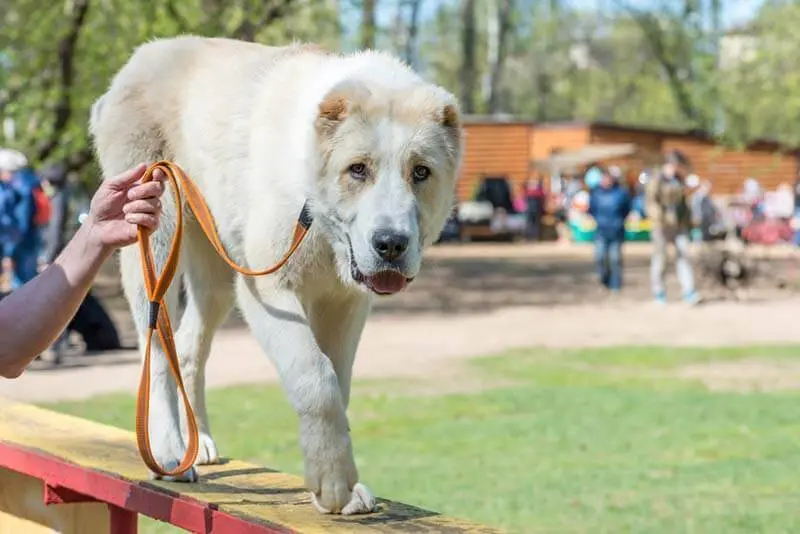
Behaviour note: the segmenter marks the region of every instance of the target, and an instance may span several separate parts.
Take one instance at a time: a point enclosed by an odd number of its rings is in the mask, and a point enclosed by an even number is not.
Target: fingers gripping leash
[[[146,338],[144,358],[137,397],[136,412],[136,433],[139,452],[144,462],[151,471],[160,477],[176,477],[188,471],[195,463],[199,449],[199,436],[197,422],[182,380],[172,327],[167,309],[163,304],[163,300],[177,271],[183,228],[183,209],[182,194],[200,226],[220,257],[234,270],[246,276],[262,276],[271,274],[282,268],[296,251],[307,234],[313,221],[307,202],[303,207],[296,223],[290,247],[283,257],[271,267],[258,271],[250,270],[235,263],[228,255],[216,229],[212,215],[196,184],[177,164],[169,161],[160,161],[149,165],[142,178],[142,182],[153,181],[155,171],[159,169],[164,172],[172,187],[176,206],[176,230],[171,243],[168,256],[161,273],[157,273],[149,238],[150,231],[140,226],[138,230],[138,240],[145,285],[150,303],[149,320]],[[173,471],[167,471],[160,466],[153,456],[149,437],[150,371],[153,333],[157,333],[185,408],[189,435],[187,449],[181,462]]]

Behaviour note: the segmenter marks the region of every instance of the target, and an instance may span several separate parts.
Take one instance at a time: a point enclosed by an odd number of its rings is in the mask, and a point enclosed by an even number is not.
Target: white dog
[[[305,481],[316,507],[323,513],[362,513],[372,511],[376,500],[358,480],[346,416],[354,356],[374,294],[393,294],[405,288],[419,273],[423,250],[436,240],[451,210],[463,149],[463,134],[457,100],[443,88],[427,83],[391,55],[370,51],[344,56],[330,54],[311,46],[270,47],[230,40],[189,37],[153,41],[140,47],[115,77],[108,91],[92,107],[91,130],[104,175],[110,177],[141,161],[174,160],[197,182],[214,216],[223,243],[234,260],[254,270],[273,265],[286,251],[301,208],[307,201],[315,223],[297,253],[277,274],[256,278],[237,275],[217,255],[191,216],[186,223],[179,270],[187,292],[187,305],[176,334],[181,368],[201,432],[200,465],[219,460],[205,409],[204,370],[214,333],[236,302],[250,328],[276,368],[300,422],[300,442],[305,461]],[[176,388],[160,348],[155,348],[152,367],[151,436],[154,455],[163,467],[173,470],[185,451],[185,415],[177,403]],[[148,323],[148,305],[136,246],[121,251],[122,282],[141,338]],[[163,265],[175,227],[174,208],[166,198],[161,226],[152,239],[157,264]],[[176,316],[178,288],[174,286],[165,299],[171,315]],[[194,468],[182,479],[196,480]]]

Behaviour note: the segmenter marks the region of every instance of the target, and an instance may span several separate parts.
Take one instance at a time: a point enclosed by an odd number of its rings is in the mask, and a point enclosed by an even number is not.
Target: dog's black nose
[[[386,261],[394,261],[400,258],[407,250],[409,243],[409,238],[406,234],[397,232],[390,230],[379,230],[372,236],[372,246],[381,258]]]

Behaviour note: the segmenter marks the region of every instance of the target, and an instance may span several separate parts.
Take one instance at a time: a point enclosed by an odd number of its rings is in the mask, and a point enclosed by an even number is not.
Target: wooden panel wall
[[[774,190],[781,182],[793,183],[799,165],[794,154],[780,150],[776,145],[765,143],[755,145],[741,151],[725,149],[711,141],[688,135],[586,124],[555,124],[468,122],[465,126],[466,136],[464,165],[457,189],[458,200],[469,200],[483,177],[491,175],[509,177],[515,196],[522,185],[532,174],[529,162],[547,159],[554,151],[578,149],[590,143],[599,144],[636,143],[642,150],[636,156],[601,162],[606,165],[616,164],[626,169],[628,180],[635,180],[642,168],[653,164],[652,156],[673,149],[682,150],[691,161],[695,172],[702,179],[712,179],[715,194],[729,194],[738,192],[747,176],[757,178],[767,190]]]
[[[458,199],[462,201],[471,199],[476,188],[484,176],[507,176],[512,188],[512,193],[516,194],[529,175],[529,146],[530,126],[525,123],[465,123],[465,150],[462,174],[459,179],[457,190]]]
[[[593,124],[591,131],[591,144],[620,144],[635,143],[640,149],[638,153],[631,156],[608,159],[600,163],[606,166],[617,165],[622,169],[628,182],[634,184],[642,170],[654,164],[654,158],[661,153],[662,141],[662,135],[656,132],[648,132],[614,129]]]
[[[548,158],[552,155],[554,150],[573,150],[581,148],[590,142],[590,128],[585,124],[544,125],[532,125],[532,130],[530,140],[530,156],[531,160],[544,160]]]
[[[691,161],[694,172],[702,179],[711,179],[715,194],[731,194],[740,191],[744,180],[749,177],[757,178],[765,189],[773,190],[783,182],[793,183],[797,165],[794,155],[788,152],[781,152],[778,146],[766,143],[757,144],[742,150],[733,150],[724,148],[712,141],[687,135],[598,126],[593,126],[591,139],[592,143],[634,143],[651,153],[662,153],[674,149],[682,151]],[[636,174],[649,163],[638,156],[604,163],[628,166],[632,174]]]
[[[781,153],[777,147],[765,144],[757,145],[741,151],[723,148],[710,141],[681,136],[666,136],[663,142],[664,150],[678,149],[685,153],[691,162],[695,173],[702,179],[712,180],[714,194],[730,194],[739,192],[744,181],[749,177],[757,179],[765,190],[773,190],[783,182],[792,184],[796,175],[797,163],[795,157],[790,153]]]

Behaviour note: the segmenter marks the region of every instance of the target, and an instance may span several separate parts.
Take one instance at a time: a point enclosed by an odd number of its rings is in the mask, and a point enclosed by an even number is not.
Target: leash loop
[[[212,214],[197,186],[187,174],[174,162],[163,160],[150,164],[140,181],[145,182],[153,180],[154,172],[158,169],[163,171],[172,187],[176,210],[176,227],[165,264],[158,275],[150,242],[150,231],[140,226],[138,230],[138,239],[142,269],[149,305],[148,326],[145,343],[145,351],[136,404],[136,433],[138,450],[143,461],[152,472],[162,477],[177,477],[191,469],[195,462],[199,451],[199,432],[195,415],[184,386],[171,323],[168,311],[163,301],[177,271],[183,230],[183,208],[182,193],[201,228],[220,257],[235,271],[246,276],[262,276],[274,273],[284,266],[298,248],[310,229],[313,219],[307,201],[303,206],[294,229],[291,245],[283,257],[273,266],[257,271],[243,267],[234,262],[227,253],[217,231]],[[149,437],[150,381],[152,338],[156,332],[174,378],[185,409],[188,429],[187,449],[179,465],[171,470],[164,469],[154,458]]]

